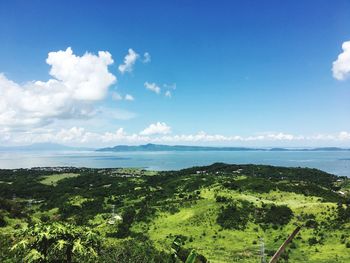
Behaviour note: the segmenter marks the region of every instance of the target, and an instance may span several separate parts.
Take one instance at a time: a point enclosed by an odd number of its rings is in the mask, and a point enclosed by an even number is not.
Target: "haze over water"
[[[264,164],[280,166],[303,167],[316,168],[337,175],[350,177],[350,151],[327,151],[307,152],[303,151],[283,152],[241,151],[202,151],[190,152],[186,151],[166,152],[105,152],[83,151],[38,152],[32,151],[18,151],[14,152],[0,152],[0,168],[5,169],[56,166],[73,166],[78,167],[101,168],[131,167],[155,170],[176,170],[193,166],[208,165],[217,162],[222,162],[236,164]]]

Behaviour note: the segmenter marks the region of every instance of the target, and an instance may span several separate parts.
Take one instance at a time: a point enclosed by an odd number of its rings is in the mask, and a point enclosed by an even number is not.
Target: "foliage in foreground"
[[[79,227],[68,224],[55,222],[51,224],[37,224],[21,231],[17,235],[17,243],[10,249],[17,253],[16,257],[21,258],[26,262],[65,262],[69,263],[78,261],[93,262],[97,259],[101,242],[98,234],[86,227]]]

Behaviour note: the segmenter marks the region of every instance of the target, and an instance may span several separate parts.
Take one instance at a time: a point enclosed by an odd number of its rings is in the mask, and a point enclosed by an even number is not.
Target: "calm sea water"
[[[310,152],[299,151],[293,152],[264,152],[260,151],[238,152],[209,151],[187,152],[103,152],[83,151],[72,152],[32,152],[0,152],[0,168],[26,168],[42,166],[69,166],[99,168],[132,167],[143,168],[153,170],[175,170],[192,166],[207,165],[216,162],[222,162],[236,164],[266,164],[282,166],[317,168],[337,175],[341,175],[350,177],[350,151],[336,151],[332,152],[328,151]]]

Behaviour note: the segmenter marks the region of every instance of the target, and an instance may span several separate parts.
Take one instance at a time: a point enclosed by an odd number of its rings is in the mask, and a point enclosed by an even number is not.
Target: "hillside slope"
[[[179,171],[159,172],[131,169],[44,168],[11,170],[0,170],[0,222],[2,226],[0,260],[6,262],[17,262],[9,248],[18,241],[18,230],[55,222],[69,223],[77,227],[81,226],[90,228],[102,238],[103,248],[98,256],[98,261],[105,262],[130,262],[132,257],[134,262],[170,262],[171,245],[176,237],[180,239],[184,255],[194,248],[201,256],[197,258],[197,262],[259,262],[262,243],[264,243],[266,259],[270,257],[297,225],[302,226],[302,230],[288,247],[280,262],[350,262],[350,209],[348,205],[349,180],[314,169],[277,167],[261,165],[232,165],[217,163],[206,167],[195,167]]]

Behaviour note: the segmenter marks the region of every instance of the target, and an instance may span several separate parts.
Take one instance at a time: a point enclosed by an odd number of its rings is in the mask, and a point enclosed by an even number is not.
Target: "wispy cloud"
[[[120,94],[116,92],[112,92],[112,99],[116,101],[126,100],[127,101],[133,101],[135,100],[133,96],[130,94],[126,94],[124,97]]]
[[[123,99],[123,98],[120,94],[116,92],[112,92],[112,99],[116,101],[119,101]]]
[[[142,62],[145,63],[147,63],[151,62],[151,55],[147,52],[144,53],[144,58]]]
[[[129,94],[126,94],[125,96],[125,100],[130,101],[134,101],[135,100],[133,96]]]
[[[157,93],[155,94],[160,94],[161,90],[161,88],[155,83],[150,83],[146,81],[144,84],[145,88],[151,91]]]
[[[118,70],[123,74],[126,72],[131,72],[133,71],[133,67],[136,61],[139,57],[139,53],[138,55],[134,50],[130,48],[128,51],[128,54],[124,57],[124,61],[123,64],[119,65]]]
[[[163,86],[166,90],[164,94],[166,96],[164,97],[170,98],[172,97],[172,93],[175,89],[176,91],[176,83],[171,83],[173,84],[163,84]]]
[[[165,92],[165,97],[171,98],[172,96],[171,90],[170,92],[169,90]]]
[[[132,72],[135,64],[138,60],[145,64],[151,62],[151,57],[150,53],[146,52],[144,53],[143,58],[135,51],[131,48],[129,48],[128,51],[128,53],[124,58],[123,64],[120,64],[118,68],[119,71],[123,74],[127,72]]]

